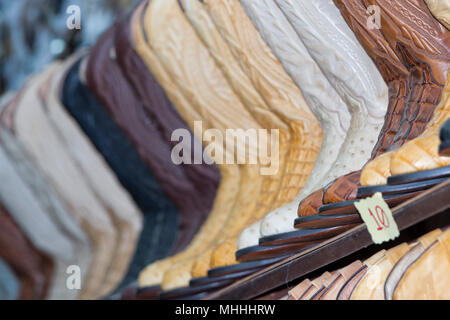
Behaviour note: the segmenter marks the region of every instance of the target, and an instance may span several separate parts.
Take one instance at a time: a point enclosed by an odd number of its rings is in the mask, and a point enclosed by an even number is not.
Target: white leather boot
[[[312,56],[338,93],[346,103],[351,115],[351,121],[349,130],[335,162],[325,175],[322,181],[331,181],[338,177],[360,169],[369,159],[384,122],[384,118],[388,104],[388,88],[376,67],[346,23],[332,0],[300,1],[275,0],[283,11]],[[278,219],[266,218],[261,226],[261,235],[265,236],[285,231],[293,230],[292,221],[289,221],[290,229],[283,225],[277,226]]]

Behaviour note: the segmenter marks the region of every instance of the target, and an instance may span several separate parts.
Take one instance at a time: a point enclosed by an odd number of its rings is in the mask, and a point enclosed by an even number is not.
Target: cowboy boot
[[[195,137],[170,101],[166,94],[153,75],[148,69],[145,63],[135,50],[131,39],[130,18],[123,20],[116,29],[115,44],[117,60],[122,70],[140,98],[143,108],[150,119],[149,123],[155,123],[161,132],[161,137],[168,143],[172,150],[179,145],[179,141],[172,141],[172,134],[177,130],[189,131],[192,141],[183,141],[184,151],[191,155],[188,162],[194,163],[196,150],[204,151],[200,141]],[[220,180],[220,174],[217,166],[205,163],[194,165],[183,163],[179,166],[183,170],[185,179],[178,179],[177,175],[166,176],[164,188],[176,204],[180,212],[179,230],[183,237],[178,239],[177,244],[173,250],[173,254],[181,251],[193,238],[207,218],[212,208]],[[171,154],[165,156],[170,158]]]
[[[450,32],[443,27],[430,13],[424,1],[410,0],[404,3],[398,3],[394,6],[383,1],[365,1],[367,5],[379,5],[385,14],[382,18],[383,27],[381,30],[390,44],[396,51],[399,57],[411,73],[411,90],[409,94],[408,102],[404,113],[401,126],[395,138],[391,149],[395,149],[401,146],[405,142],[415,138],[422,133],[431,119],[435,108],[439,102],[446,78],[446,74],[450,64],[450,54],[448,48],[450,44]],[[364,169],[361,176],[361,185],[366,185],[386,184],[387,177],[391,174],[389,164],[394,152],[390,152],[383,155],[381,159],[370,162]],[[406,30],[410,29],[410,33],[400,33],[396,24],[404,22]],[[419,24],[414,20],[417,15],[427,24]],[[393,12],[399,12],[398,17],[392,18]],[[406,12],[411,12],[407,17]],[[410,34],[415,34],[414,39]],[[430,44],[424,47],[424,43]]]
[[[179,2],[181,8],[200,38],[208,49],[217,64],[220,68],[230,84],[234,91],[240,98],[246,108],[261,125],[265,128],[278,130],[280,136],[279,145],[280,154],[287,155],[292,138],[287,125],[274,113],[270,109],[243,70],[229,48],[227,43],[222,37],[203,5],[197,0],[184,0]],[[240,193],[240,199],[233,210],[240,213],[241,217],[245,212],[247,216],[247,221],[251,221],[257,218],[261,213],[266,212],[265,206],[255,206],[255,201],[249,201],[256,198],[250,194],[245,197]],[[195,278],[206,276],[211,261],[211,257],[216,248],[210,248],[197,258],[192,269],[192,276]],[[229,239],[234,237],[242,230],[242,225],[230,220],[226,226],[218,242],[222,248],[230,243]],[[266,181],[265,185],[269,186],[276,187],[275,183],[281,184],[283,182],[275,176],[264,177]],[[231,264],[235,262],[234,255],[225,255],[219,254],[223,260],[226,260],[226,264]],[[285,167],[284,160],[279,162],[281,169]],[[245,180],[254,180],[250,175]],[[248,190],[246,187],[240,190]],[[268,181],[273,178],[273,182]]]
[[[288,125],[288,130],[284,134],[288,133],[292,138],[289,148],[287,161],[281,187],[271,209],[277,208],[285,204],[294,198],[305,184],[312,169],[313,163],[319,149],[321,129],[303,98],[302,94],[288,75],[270,49],[263,40],[240,4],[237,0],[219,2],[215,1],[204,1],[202,6],[197,0],[197,4],[204,7],[208,12],[225,42],[229,47],[239,66],[243,70],[269,107],[270,112],[275,114]],[[233,252],[237,250],[236,243],[237,238],[233,237],[224,243],[214,252],[211,267],[218,267],[235,263],[235,258]],[[268,211],[264,210],[254,211],[252,217],[248,221],[247,226],[264,216]],[[273,123],[261,118],[264,127],[273,127]],[[293,187],[297,182],[299,188]],[[235,235],[239,234],[242,230],[241,228]]]
[[[216,198],[211,212],[200,230],[188,246],[181,252],[164,260],[160,260],[149,265],[141,271],[138,281],[140,287],[158,286],[162,282],[165,272],[174,265],[181,261],[189,259],[203,252],[213,241],[220,231],[220,227],[225,224],[233,207],[237,195],[240,178],[239,168],[234,165],[219,165],[221,179]],[[166,93],[176,109],[194,133],[195,131],[194,122],[201,119],[205,122],[205,117],[193,107],[192,103],[186,97],[163,66],[156,54],[148,44],[143,22],[146,6],[149,2],[144,2],[134,11],[131,21],[131,31],[135,44],[135,48]],[[220,144],[215,145],[220,153],[220,147],[225,150]],[[198,140],[203,138],[197,136]]]
[[[341,0],[335,1],[344,18],[376,65],[386,83],[388,84],[389,92],[389,103],[385,118],[384,124],[379,137],[372,154],[371,159],[386,152],[393,142],[396,134],[400,127],[402,117],[405,107],[409,84],[408,80],[409,72],[399,59],[379,30],[375,28],[367,28],[366,8],[360,0],[355,1]],[[322,197],[324,204],[338,202],[342,201],[342,199],[352,199],[356,198],[356,191],[360,184],[360,175],[361,171],[357,171],[337,179],[335,182],[327,186]],[[301,204],[302,210],[299,206],[299,215],[309,215],[315,213],[320,205],[319,199],[321,195],[317,195]],[[313,202],[312,206],[309,202]]]
[[[370,31],[366,26],[367,20],[364,16],[364,7],[356,2],[350,4],[341,2],[339,7],[344,8],[353,5],[352,9],[348,9],[342,12],[344,16],[348,20],[353,20],[350,25],[354,30],[361,42],[369,53],[373,50],[369,44],[372,38],[382,41],[385,54],[392,47],[402,63],[410,72],[407,83],[410,89],[407,102],[396,133],[392,140],[392,146],[399,146],[407,140],[415,137],[421,133],[430,119],[435,106],[437,105],[437,100],[436,95],[440,95],[441,85],[436,83],[430,83],[423,84],[422,79],[427,76],[412,67],[415,65],[411,61],[412,57],[406,50],[402,50],[400,46],[396,46],[391,43],[393,37],[390,33],[388,38],[382,33],[383,29],[379,32],[375,29]],[[344,177],[339,179],[326,190],[323,199],[325,203],[339,202],[356,198],[357,181],[358,171],[349,177]],[[382,155],[377,162],[381,165],[376,170],[372,170],[372,177],[379,177],[386,174],[389,170],[390,156]],[[442,26],[436,25],[435,20],[430,18],[432,24],[437,27],[436,31],[444,40],[437,39],[436,44],[442,48],[442,43],[445,43],[445,37]],[[388,112],[386,116],[385,127],[397,123],[393,119],[395,114]],[[423,58],[426,50],[419,49],[409,40],[402,39],[411,47],[421,52]],[[445,57],[439,61],[435,61],[435,70],[441,70],[442,65],[445,61]],[[390,20],[384,21],[389,18],[385,18],[382,22],[385,29],[391,23],[391,30],[395,24]],[[375,156],[381,153],[384,148],[380,148],[381,144],[378,144],[372,155]],[[395,103],[392,99],[393,95],[391,95],[390,110],[392,110]],[[420,26],[409,23],[412,27],[420,30]],[[422,90],[426,90],[428,94],[421,95]],[[390,44],[390,48],[385,45],[386,43]],[[299,208],[299,215],[303,211]],[[376,57],[371,52],[372,58]],[[403,17],[400,13],[398,17]],[[441,73],[439,78],[443,78]],[[392,90],[392,84],[389,89]]]
[[[202,114],[202,120],[210,122],[207,128],[216,128],[224,134],[227,129],[256,129],[260,128],[231,89],[225,78],[206,49],[202,44],[184,16],[176,1],[151,1],[147,10],[146,31],[152,48],[169,72],[180,90],[186,94]],[[177,265],[166,271],[162,284],[165,290],[187,285],[190,278],[190,270],[196,259],[194,257]],[[259,190],[262,180],[256,176],[257,179],[242,181],[241,187],[245,187],[244,191],[249,190]],[[168,36],[164,38],[158,25],[161,21],[161,16],[172,21]],[[232,215],[236,224],[242,223],[239,213],[231,211]],[[257,150],[250,144],[250,154],[258,154]],[[251,170],[250,166],[241,166],[241,170]],[[198,70],[208,70],[208,75],[198,72]],[[184,53],[182,59],[177,59],[180,51]],[[171,30],[179,30],[175,33],[183,36],[176,36]],[[223,225],[217,225],[216,228],[222,229]],[[196,64],[201,62],[201,67],[196,67]],[[209,104],[209,101],[215,101],[214,105]],[[258,205],[264,205],[261,201]]]
[[[302,91],[306,101],[321,124],[323,135],[322,146],[311,174],[305,186],[292,202],[278,208],[266,215],[264,219],[244,230],[239,237],[238,245],[239,249],[258,245],[258,240],[260,236],[260,231],[265,234],[273,234],[292,230],[292,222],[295,218],[299,202],[312,191],[325,185],[323,177],[337,158],[338,152],[345,138],[349,126],[350,116],[346,105],[326,78],[317,64],[307,50],[289,22],[275,2],[266,0],[254,1],[241,0],[241,3],[255,26],[270,48],[280,61],[293,80]]]
[[[439,135],[439,130],[446,120],[450,118],[450,72],[447,75],[447,83],[443,91],[441,102],[434,111],[434,115],[427,127],[422,135],[408,142],[400,148],[393,152],[390,163],[390,171],[392,175],[400,175],[419,171],[430,170],[450,165],[450,158],[439,155],[439,146],[441,142]]]
[[[444,0],[425,0],[425,1],[429,8],[431,12],[446,28],[450,30],[450,4],[448,1]]]

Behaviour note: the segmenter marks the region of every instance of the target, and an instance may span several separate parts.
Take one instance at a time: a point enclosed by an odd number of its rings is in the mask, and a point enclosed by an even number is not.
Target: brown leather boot
[[[431,14],[423,1],[410,0],[400,3],[395,1],[394,6],[385,0],[335,0],[345,19],[376,64],[390,88],[390,101],[386,119],[377,144],[372,153],[372,159],[392,148],[399,147],[405,142],[418,136],[425,128],[433,113],[434,109],[438,103],[445,81],[446,73],[450,60],[449,50],[450,44],[450,34]],[[356,190],[359,186],[360,170],[338,179],[323,190],[322,203],[331,203],[356,199]],[[382,26],[380,30],[367,28],[367,21],[366,6],[377,5],[381,8]],[[317,199],[312,200],[307,198],[299,206],[299,217],[311,212],[311,203],[318,203]],[[310,197],[320,197],[320,191]]]
[[[183,129],[190,132],[192,138],[191,150],[197,147],[202,148],[201,142],[196,139],[169,99],[164,90],[133,47],[130,28],[131,18],[122,20],[116,29],[115,42],[117,61],[123,73],[131,85],[136,91],[136,95],[143,102],[135,106],[126,106],[130,108],[144,108],[144,115],[149,117],[154,125],[161,133],[161,137],[172,151],[178,141],[171,141],[171,134],[178,129]],[[178,226],[180,234],[176,245],[171,253],[179,252],[188,244],[204,222],[211,211],[220,181],[220,173],[216,165],[209,165],[203,163],[194,165],[182,164],[178,166],[185,179],[177,174],[180,170],[172,170],[166,172],[165,182],[161,183],[167,195],[173,200],[180,212]],[[166,161],[170,162],[170,154],[159,156],[166,157]],[[136,125],[132,122],[130,122],[129,130]],[[138,146],[138,151],[144,147]]]

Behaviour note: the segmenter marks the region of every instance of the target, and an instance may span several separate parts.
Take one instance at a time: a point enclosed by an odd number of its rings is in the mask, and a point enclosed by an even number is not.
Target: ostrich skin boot
[[[257,245],[261,233],[267,235],[290,231],[292,227],[292,222],[296,216],[299,202],[312,191],[322,187],[329,182],[324,182],[323,177],[337,158],[338,152],[345,138],[350,122],[350,115],[345,103],[332,86],[308,51],[287,19],[276,3],[268,0],[256,1],[243,0],[241,3],[261,36],[281,63],[287,72],[302,91],[306,101],[321,124],[323,135],[322,146],[311,174],[305,186],[293,201],[272,211],[262,220],[243,231],[239,238],[238,249]]]
[[[295,28],[298,34],[335,88],[347,104],[352,115],[352,120],[347,137],[340,151],[340,155],[328,173],[330,180],[359,168],[370,158],[370,152],[375,145],[378,136],[381,129],[388,104],[388,90],[380,74],[345,22],[335,5],[329,1],[309,2],[305,1],[291,2],[279,0],[278,4]],[[303,201],[303,206],[309,207],[313,204],[321,204],[323,192],[318,191]],[[357,61],[346,68],[346,72],[341,72],[338,65],[346,65],[350,61]],[[318,52],[336,52],[331,56],[322,54]],[[333,28],[328,32],[320,33],[316,30],[327,30]],[[331,20],[333,26],[322,22]],[[326,50],[318,50],[319,47],[330,48]],[[372,124],[367,127],[363,124],[367,122]],[[354,82],[348,79],[360,79]],[[316,208],[310,213],[317,213]],[[342,51],[341,46],[348,49]],[[345,38],[339,35],[346,34]],[[360,92],[366,92],[362,96]],[[338,48],[337,43],[341,43]],[[352,56],[353,60],[347,56]]]
[[[223,2],[205,1],[201,5],[198,1],[194,2],[202,9],[208,12],[217,27],[218,38],[217,42],[221,42],[230,48],[232,59],[238,63],[236,67],[244,71],[246,76],[261,95],[269,108],[268,112],[276,115],[289,126],[284,131],[280,129],[280,135],[289,135],[292,139],[289,144],[284,174],[277,197],[272,205],[272,209],[280,207],[293,199],[305,184],[310,174],[319,149],[321,132],[317,121],[304,100],[300,91],[261,37],[238,1],[227,1]],[[233,237],[224,242],[213,254],[210,267],[218,267],[235,263],[234,253],[237,249],[236,242],[237,238]],[[267,210],[258,210],[248,221],[247,226],[267,214]],[[254,116],[264,127],[272,128],[276,123],[267,119],[259,119]],[[243,230],[236,229],[235,237]],[[226,63],[223,69],[227,69],[230,64]],[[185,5],[185,9],[188,13],[189,8]],[[231,70],[224,73],[233,73]],[[236,20],[232,17],[240,17]]]

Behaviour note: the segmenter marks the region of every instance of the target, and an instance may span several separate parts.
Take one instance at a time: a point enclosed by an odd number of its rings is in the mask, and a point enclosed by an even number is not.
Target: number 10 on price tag
[[[366,225],[374,243],[378,244],[395,239],[399,236],[399,232],[398,227],[393,217],[390,209],[384,200],[381,193],[378,192],[371,197],[355,202],[355,206]]]

